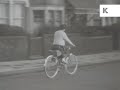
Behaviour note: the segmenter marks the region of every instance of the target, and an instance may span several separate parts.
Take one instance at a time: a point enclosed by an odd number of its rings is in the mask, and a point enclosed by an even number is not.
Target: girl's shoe
[[[67,58],[63,58],[62,61],[63,64],[67,64],[68,63],[67,60],[68,56]]]

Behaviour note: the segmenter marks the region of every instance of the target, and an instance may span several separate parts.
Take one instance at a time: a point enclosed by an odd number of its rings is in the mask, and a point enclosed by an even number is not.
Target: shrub
[[[44,34],[54,34],[54,33],[56,30],[55,26],[44,26],[39,29],[39,32],[38,36],[42,36]]]
[[[81,36],[103,36],[111,34],[110,33],[110,31],[106,31],[104,28],[103,30],[101,26],[73,26],[70,28],[66,28],[68,29],[67,32],[70,33],[80,33]]]
[[[0,36],[23,36],[27,35],[26,31],[21,27],[17,26],[12,26],[5,24],[0,24]]]

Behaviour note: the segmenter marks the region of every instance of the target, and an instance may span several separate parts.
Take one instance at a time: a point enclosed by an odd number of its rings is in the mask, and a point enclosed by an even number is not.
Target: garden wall
[[[43,46],[44,48],[43,43],[43,38],[41,37],[33,37],[31,38],[30,39],[30,49],[29,50],[30,54],[30,58],[33,59],[41,58],[44,54],[43,51]]]
[[[28,41],[26,36],[3,36],[1,37],[0,38],[0,61],[8,61],[19,60],[23,60],[28,58]]]
[[[98,53],[110,51],[112,50],[112,36],[102,36],[88,37],[84,37],[79,35],[81,34],[77,33],[72,33],[74,34],[70,34],[68,35],[69,37],[72,41],[72,42],[76,44],[77,48],[73,49],[73,51],[76,55],[87,54]],[[45,57],[49,54],[48,51],[50,48],[52,44],[53,40],[53,35],[51,34],[45,34],[44,37],[44,53]]]

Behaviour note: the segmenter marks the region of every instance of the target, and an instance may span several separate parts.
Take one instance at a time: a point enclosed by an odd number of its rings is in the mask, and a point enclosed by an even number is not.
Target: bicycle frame
[[[66,49],[66,51],[68,53],[65,53],[63,58],[58,58],[57,54],[54,54],[56,53],[57,53],[56,50],[52,50],[52,54],[53,52],[55,53],[51,55],[50,55],[46,58],[44,66],[45,66],[45,71],[47,75],[49,78],[54,78],[57,74],[59,70],[60,72],[60,70],[62,67],[63,65],[65,69],[69,74],[73,75],[71,74],[74,74],[76,72],[78,63],[76,57],[76,56],[69,52],[70,50],[70,48]],[[55,64],[56,69],[55,70],[53,74],[54,75],[49,75],[49,73],[47,73],[51,71],[48,71],[50,67],[52,66],[49,67],[50,63],[49,65],[49,61],[55,63],[53,64],[52,68],[54,65]],[[72,62],[73,61],[77,62],[75,64],[75,66],[72,71],[71,71],[69,67],[71,64],[74,65]]]

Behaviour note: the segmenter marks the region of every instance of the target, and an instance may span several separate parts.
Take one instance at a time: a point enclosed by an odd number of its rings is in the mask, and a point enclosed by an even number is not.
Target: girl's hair
[[[61,24],[58,29],[60,30],[61,29],[65,29],[66,27],[66,25],[65,24]]]

